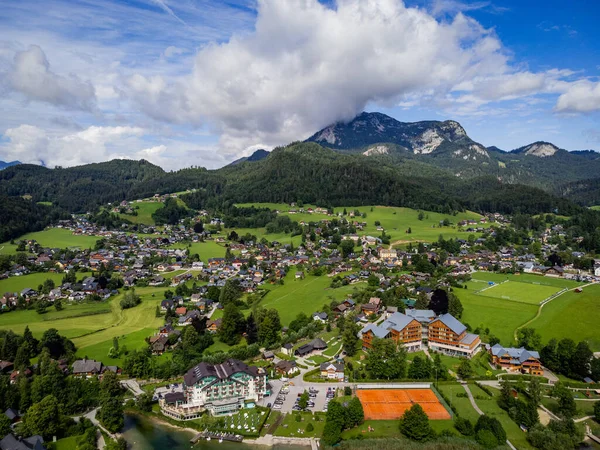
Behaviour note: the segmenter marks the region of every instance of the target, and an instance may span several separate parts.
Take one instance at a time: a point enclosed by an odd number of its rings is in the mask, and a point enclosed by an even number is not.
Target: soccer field
[[[555,286],[551,286],[537,285],[529,283],[524,283],[513,281],[506,281],[486,288],[482,291],[476,293],[478,294],[487,297],[530,304],[539,304],[544,300],[556,293],[560,292],[562,288]]]

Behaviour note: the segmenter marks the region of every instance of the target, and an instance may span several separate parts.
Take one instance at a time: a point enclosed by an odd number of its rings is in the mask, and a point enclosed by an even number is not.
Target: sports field
[[[537,305],[549,297],[561,291],[561,287],[551,286],[536,285],[529,283],[525,283],[513,281],[505,281],[492,286],[488,286],[482,291],[477,292],[478,295],[502,300],[506,300]]]
[[[95,236],[73,235],[72,231],[62,228],[51,228],[43,231],[30,233],[26,234],[15,240],[16,243],[20,240],[28,240],[35,239],[42,247],[59,248],[69,248],[78,247],[84,249],[89,248],[93,248],[99,237]],[[16,253],[17,245],[13,245],[8,242],[0,244],[0,253],[7,254],[12,254]]]
[[[450,420],[451,416],[444,406],[440,403],[436,395],[429,389],[365,389],[361,390],[357,390],[357,396],[360,400],[363,406],[365,420],[391,420],[398,419],[409,409],[416,403],[420,405],[431,420]]]
[[[549,286],[573,288],[581,285],[582,283],[573,280],[569,280],[561,278],[550,277],[534,274],[529,274],[525,273],[521,274],[506,274],[486,272],[476,272],[472,274],[472,280],[491,281],[498,283],[505,281],[513,281],[522,283],[526,283],[538,286]]]

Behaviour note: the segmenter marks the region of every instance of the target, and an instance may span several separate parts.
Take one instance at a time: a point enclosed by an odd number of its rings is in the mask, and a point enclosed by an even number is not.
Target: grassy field
[[[545,305],[539,318],[535,319],[529,326],[536,329],[541,335],[544,342],[552,338],[560,339],[568,336],[575,341],[587,340],[593,351],[600,351],[600,335],[598,331],[598,323],[600,323],[600,285],[595,285],[584,288],[582,293],[568,292]]]
[[[385,230],[391,237],[392,242],[400,245],[407,242],[422,241],[430,242],[437,240],[441,233],[445,238],[466,238],[467,233],[459,231],[456,225],[460,221],[469,219],[478,220],[482,217],[478,213],[470,212],[459,213],[455,216],[424,211],[425,217],[418,221],[419,211],[410,208],[375,206],[361,206],[359,207],[345,207],[348,213],[357,209],[362,213],[367,213],[366,219],[358,218],[354,220],[364,221],[368,224],[360,234],[378,236],[382,233],[376,230],[375,222],[378,221]],[[289,214],[290,206],[286,204],[264,203],[256,203],[254,204],[240,204],[240,206],[249,206],[264,207],[280,211],[280,214],[288,215],[294,221],[316,222],[325,219],[333,218],[324,214],[315,214],[303,213]],[[453,225],[447,227],[439,227],[440,222],[447,218]],[[335,214],[343,212],[344,206],[333,209]],[[315,209],[315,205],[304,205],[305,210],[311,207]],[[406,233],[407,228],[411,228],[411,234]],[[353,219],[348,216],[349,221]],[[484,227],[489,225],[483,223]]]
[[[139,215],[135,216],[127,214],[120,214],[120,218],[121,217],[130,221],[135,224],[154,225],[155,223],[154,219],[152,218],[152,214],[165,205],[161,202],[133,202],[131,206],[136,209],[138,214]]]
[[[71,231],[63,228],[51,228],[43,231],[30,233],[20,236],[19,240],[28,240],[35,239],[42,247],[59,248],[72,248],[76,247],[83,248],[93,248],[99,237],[93,236],[89,236],[73,235]],[[0,253],[5,254],[12,254],[16,253],[17,245],[13,245],[8,242],[0,244]]]
[[[537,285],[513,281],[505,281],[487,288],[483,291],[478,293],[478,295],[498,299],[502,301],[506,300],[537,305],[552,295],[560,291],[561,287]]]
[[[0,329],[11,329],[17,333],[22,333],[27,324],[35,336],[40,337],[46,329],[54,328],[58,329],[60,333],[72,339],[77,348],[77,356],[86,356],[100,360],[106,364],[119,364],[121,360],[107,358],[108,351],[112,345],[113,337],[117,337],[121,348],[125,345],[130,351],[145,346],[144,338],[152,335],[157,328],[164,323],[164,319],[155,317],[155,309],[162,299],[162,293],[165,289],[146,287],[135,290],[142,297],[142,304],[130,309],[121,310],[119,302],[123,293],[111,299],[107,302],[73,305],[65,305],[65,309],[59,312],[49,307],[48,314],[40,315],[33,311],[16,311],[0,315]]]
[[[476,402],[480,409],[488,416],[497,418],[501,423],[507,434],[508,439],[517,449],[530,449],[532,448],[526,439],[526,435],[512,419],[508,415],[508,414],[499,407],[496,400],[500,393],[499,390],[491,389],[495,396],[491,397],[477,386],[472,383],[469,387],[474,397],[476,397]]]
[[[325,415],[321,413],[314,414],[309,412],[304,412],[302,413],[292,413],[286,414],[282,422],[275,432],[274,436],[293,437],[303,437],[307,438],[312,437],[321,437],[322,435],[325,424]],[[314,428],[312,432],[307,432],[306,427],[311,422]],[[297,423],[296,419],[296,414],[300,414],[302,421]],[[314,420],[318,417],[321,420]]]
[[[449,399],[451,404],[458,412],[460,416],[469,419],[474,424],[480,415],[475,411],[467,397],[461,397],[465,392],[464,388],[458,384],[441,384],[436,388],[440,391]],[[460,398],[457,394],[461,394]]]
[[[223,258],[226,252],[226,248],[224,244],[218,243],[215,241],[206,241],[204,242],[192,243],[188,245],[183,243],[178,243],[171,246],[171,248],[188,248],[191,255],[192,254],[199,254],[200,260],[206,263],[210,258]]]
[[[15,277],[11,277],[0,281],[0,295],[6,292],[20,292],[26,288],[31,288],[35,290],[48,279],[52,279],[54,281],[56,286],[61,285],[65,273],[41,272]],[[92,274],[88,272],[86,273],[77,273],[77,279],[80,280]]]
[[[335,289],[330,288],[331,278],[326,276],[316,277],[308,275],[304,280],[296,280],[294,276],[294,271],[292,270],[287,274],[283,285],[273,285],[267,286],[270,291],[259,304],[266,308],[276,308],[279,312],[280,317],[283,325],[288,325],[301,311],[309,315],[320,310],[323,305],[331,302],[332,299],[341,300],[345,299],[347,295],[352,293],[356,286],[345,286]]]
[[[464,310],[461,321],[470,324],[473,329],[478,327],[489,328],[492,334],[498,337],[503,345],[511,345],[513,341],[514,330],[518,327],[534,317],[538,307],[534,305],[512,301],[498,300],[475,294],[471,289],[456,289],[454,291],[463,304]]]

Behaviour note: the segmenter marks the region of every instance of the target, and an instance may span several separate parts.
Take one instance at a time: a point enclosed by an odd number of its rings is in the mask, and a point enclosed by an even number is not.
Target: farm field
[[[527,326],[537,329],[541,336],[544,343],[553,338],[560,339],[565,337],[568,329],[568,336],[576,342],[586,339],[593,351],[600,351],[600,335],[597,330],[600,322],[600,285],[592,285],[584,288],[582,293],[576,293],[572,291],[566,293],[544,306],[540,316]]]
[[[69,230],[61,228],[52,228],[42,231],[25,234],[15,241],[22,240],[28,240],[35,239],[42,247],[59,248],[71,248],[75,247],[84,248],[93,248],[99,237],[95,236],[75,235]],[[8,242],[0,244],[0,254],[12,254],[16,253],[17,245],[13,245]]]
[[[513,281],[506,281],[488,287],[483,291],[478,293],[477,295],[498,299],[502,301],[506,300],[511,301],[537,305],[552,295],[560,292],[562,288],[554,286],[535,285],[530,283],[525,283]]]
[[[459,298],[463,304],[464,310],[461,320],[463,323],[467,323],[474,329],[481,325],[484,328],[489,328],[492,334],[499,338],[502,344],[507,346],[512,345],[513,341],[514,330],[518,327],[534,317],[538,309],[537,305],[501,300],[497,301],[488,297],[475,294],[471,289],[455,289],[454,292]],[[563,297],[559,297],[556,301]]]
[[[278,310],[283,325],[287,326],[301,311],[309,315],[319,310],[325,304],[330,303],[332,299],[340,300],[344,299],[356,289],[354,285],[345,286],[335,289],[330,288],[331,278],[324,276],[318,277],[307,275],[304,280],[296,280],[294,276],[294,270],[289,271],[284,280],[285,285],[265,285],[270,291],[259,304],[266,308],[274,308]]]
[[[150,202],[132,202],[131,205],[136,210],[139,215],[135,216],[127,214],[119,214],[120,217],[126,219],[135,224],[154,225],[155,223],[154,218],[153,220],[152,215],[155,211],[164,206],[163,202]]]
[[[377,231],[375,222],[379,221],[381,225],[391,237],[391,242],[399,245],[408,242],[422,241],[429,242],[436,241],[441,233],[446,239],[453,238],[466,238],[468,233],[459,231],[455,224],[463,220],[471,219],[479,221],[481,215],[469,211],[455,215],[446,214],[424,211],[425,217],[422,221],[418,220],[419,211],[409,208],[377,206],[365,206],[355,207],[349,206],[347,207],[337,207],[333,210],[335,214],[343,212],[344,208],[349,212],[357,210],[368,215],[365,219],[359,218],[355,219],[366,222],[367,226],[360,234],[378,236],[382,233]],[[290,206],[286,204],[262,203],[246,203],[238,206],[249,206],[264,207],[279,210],[281,214],[285,214],[295,221],[315,222],[324,219],[331,219],[332,217],[322,214],[313,214],[303,213],[289,214]],[[440,228],[439,223],[447,218],[454,225]],[[304,209],[316,207],[313,205],[304,205]],[[407,228],[411,228],[411,234],[406,233]],[[490,224],[482,224],[486,228]]]
[[[6,292],[20,292],[26,288],[37,290],[38,286],[48,279],[52,279],[58,287],[62,282],[65,273],[41,272],[16,277],[10,277],[0,281],[0,296]],[[92,274],[91,273],[80,272],[82,273],[77,273],[77,279],[80,280]]]

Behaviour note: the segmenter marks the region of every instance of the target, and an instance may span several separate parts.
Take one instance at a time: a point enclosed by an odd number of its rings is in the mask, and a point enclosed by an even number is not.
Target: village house
[[[223,319],[219,318],[215,320],[211,320],[207,322],[206,327],[207,331],[211,332],[212,333],[216,333],[220,329],[222,322],[222,320]]]
[[[149,342],[152,354],[157,355],[161,355],[167,350],[169,338],[164,335],[157,335],[150,337]]]
[[[83,359],[74,361],[71,372],[74,376],[79,377],[83,377],[90,378],[95,376],[99,376],[103,370],[103,366],[102,362],[91,360]]]
[[[320,365],[320,371],[321,377],[332,380],[344,382],[344,363],[339,363],[325,362]]]
[[[275,365],[275,372],[283,376],[289,377],[293,377],[299,370],[297,366],[296,361],[280,360]]]
[[[295,355],[301,357],[305,357],[312,353],[316,351],[321,351],[327,349],[327,345],[321,338],[317,338],[309,343],[301,346],[295,351]]]
[[[281,353],[285,354],[283,355],[292,356],[293,354],[293,344],[289,343],[285,343],[281,348]]]

